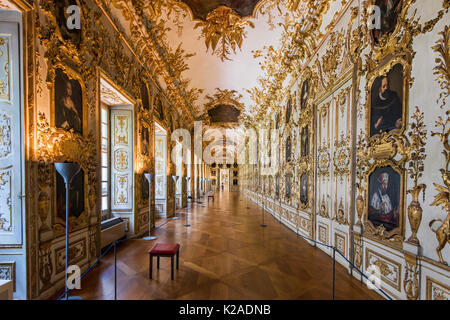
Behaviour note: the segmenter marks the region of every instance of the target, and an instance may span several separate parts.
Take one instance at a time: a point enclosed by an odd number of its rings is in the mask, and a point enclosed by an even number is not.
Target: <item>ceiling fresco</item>
[[[192,12],[195,19],[205,20],[208,14],[209,13],[214,10],[221,6],[225,6],[230,8],[234,10],[239,16],[243,17],[252,16],[256,5],[262,0],[181,0],[189,6]]]

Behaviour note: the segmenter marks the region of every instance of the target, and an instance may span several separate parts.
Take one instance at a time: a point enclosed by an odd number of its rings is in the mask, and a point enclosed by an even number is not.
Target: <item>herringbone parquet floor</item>
[[[260,227],[261,217],[261,209],[249,201],[250,210],[246,208],[247,200],[242,194],[229,192],[216,192],[215,201],[208,202],[206,197],[201,199],[201,203],[190,204],[188,209],[179,210],[180,220],[169,220],[153,233],[158,237],[156,242],[181,243],[180,269],[175,272],[175,280],[170,280],[170,258],[161,258],[161,269],[157,270],[154,264],[153,280],[148,279],[148,251],[156,241],[131,240],[119,245],[117,253],[118,279],[118,299],[188,299],[217,300],[240,299],[252,300],[257,299],[332,299],[332,259],[320,250],[311,246],[268,214],[265,215],[266,228]],[[82,289],[72,291],[69,295],[78,295],[88,300],[95,299],[114,299],[114,279],[113,256],[111,251],[102,260],[82,281]],[[382,299],[379,295],[348,274],[345,268],[336,263],[336,299]],[[184,227],[186,211],[188,215],[191,227]]]

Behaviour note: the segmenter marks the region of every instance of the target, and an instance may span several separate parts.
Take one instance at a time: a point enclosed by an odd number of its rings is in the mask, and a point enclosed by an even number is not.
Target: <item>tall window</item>
[[[107,106],[102,106],[101,113],[101,202],[102,218],[108,219],[110,211],[110,179],[109,170],[110,138],[110,121],[109,110]]]

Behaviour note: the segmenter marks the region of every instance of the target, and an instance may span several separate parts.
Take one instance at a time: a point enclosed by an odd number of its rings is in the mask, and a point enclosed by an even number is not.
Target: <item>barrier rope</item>
[[[335,252],[336,252],[346,260],[351,266],[353,268],[359,273],[386,297],[390,300],[393,300],[385,291],[380,288],[376,286],[376,284],[372,281],[357,267],[342,254],[336,247],[328,245],[318,241],[305,236],[301,234],[296,229],[296,234],[301,237],[316,244],[321,245],[328,248],[333,250],[335,254]],[[259,205],[253,198],[248,195],[247,194],[247,198],[256,203]],[[333,300],[334,298],[334,283],[333,284]],[[335,260],[336,259],[333,259],[333,264]],[[271,212],[267,210],[269,213]],[[281,222],[281,218],[280,216],[280,220]],[[334,278],[333,281],[334,282]]]
[[[114,247],[115,243],[113,243],[109,245],[109,246],[101,256],[84,272],[78,281],[81,282],[81,281],[86,274],[104,257],[110,250],[110,249]],[[56,300],[61,300],[61,299],[64,295],[65,297],[67,293],[73,289],[68,289]]]
[[[334,254],[336,252],[350,264],[352,268],[353,268],[359,273],[368,281],[378,290],[385,296],[390,300],[393,300],[386,292],[376,286],[364,273],[343,255],[336,247],[328,245],[316,240],[312,239],[301,234],[300,234],[297,229],[296,234],[301,237],[316,244],[326,247],[333,250]],[[113,248],[117,246],[117,244],[123,243],[132,240],[136,240],[137,237],[131,237],[133,238],[118,240],[110,244],[107,248],[95,262],[83,273],[78,281],[79,283],[83,279],[104,256]],[[68,288],[64,293],[56,300],[60,300],[66,296],[69,291],[74,290]],[[167,220],[166,222],[153,229],[157,230],[168,224],[171,220]],[[333,280],[333,300],[334,298],[334,278]],[[253,201],[253,199],[248,196],[249,199]],[[332,262],[335,263],[335,257]],[[333,278],[334,276],[334,267],[333,269]],[[263,209],[265,211],[269,211],[264,208]],[[281,216],[280,221],[281,223]]]

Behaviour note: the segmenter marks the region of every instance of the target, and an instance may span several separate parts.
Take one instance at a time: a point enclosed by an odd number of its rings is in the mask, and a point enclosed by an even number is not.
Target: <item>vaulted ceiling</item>
[[[186,106],[194,119],[207,121],[204,125],[214,127],[235,127],[257,116],[258,110],[270,104],[282,105],[285,93],[279,88],[286,88],[294,70],[299,70],[310,54],[314,52],[326,33],[331,22],[336,20],[344,8],[348,7],[349,0],[144,0],[115,0],[110,2],[99,0],[107,6],[126,34],[132,38],[137,32],[138,28],[144,28],[143,34],[150,34],[149,38],[135,40],[140,44],[150,40],[152,46],[165,64],[165,72],[172,77],[159,76],[162,89],[178,87],[181,96],[188,102]],[[238,113],[240,122],[236,123]]]
[[[252,0],[183,0],[188,6],[188,13],[184,16],[177,16],[172,12],[164,11],[160,19],[165,21],[170,30],[167,34],[167,40],[172,47],[176,48],[180,45],[187,52],[196,54],[187,60],[189,69],[184,72],[184,76],[189,79],[192,87],[204,90],[197,101],[197,109],[194,114],[198,117],[207,112],[205,105],[209,102],[207,97],[216,94],[220,90],[235,90],[242,96],[239,102],[243,104],[245,108],[249,108],[253,103],[249,94],[246,90],[258,86],[258,79],[264,75],[258,60],[254,58],[254,52],[270,46],[277,47],[281,38],[282,26],[278,25],[283,19],[277,8],[271,8],[274,21],[268,24],[268,15],[263,15],[254,10],[260,4],[268,1]],[[220,33],[226,33],[230,38],[225,40],[226,44],[222,47],[221,38],[213,38]],[[234,50],[231,43],[233,39],[237,39]],[[218,42],[216,47],[213,46],[214,40]],[[242,28],[242,34],[239,32],[238,28]]]

